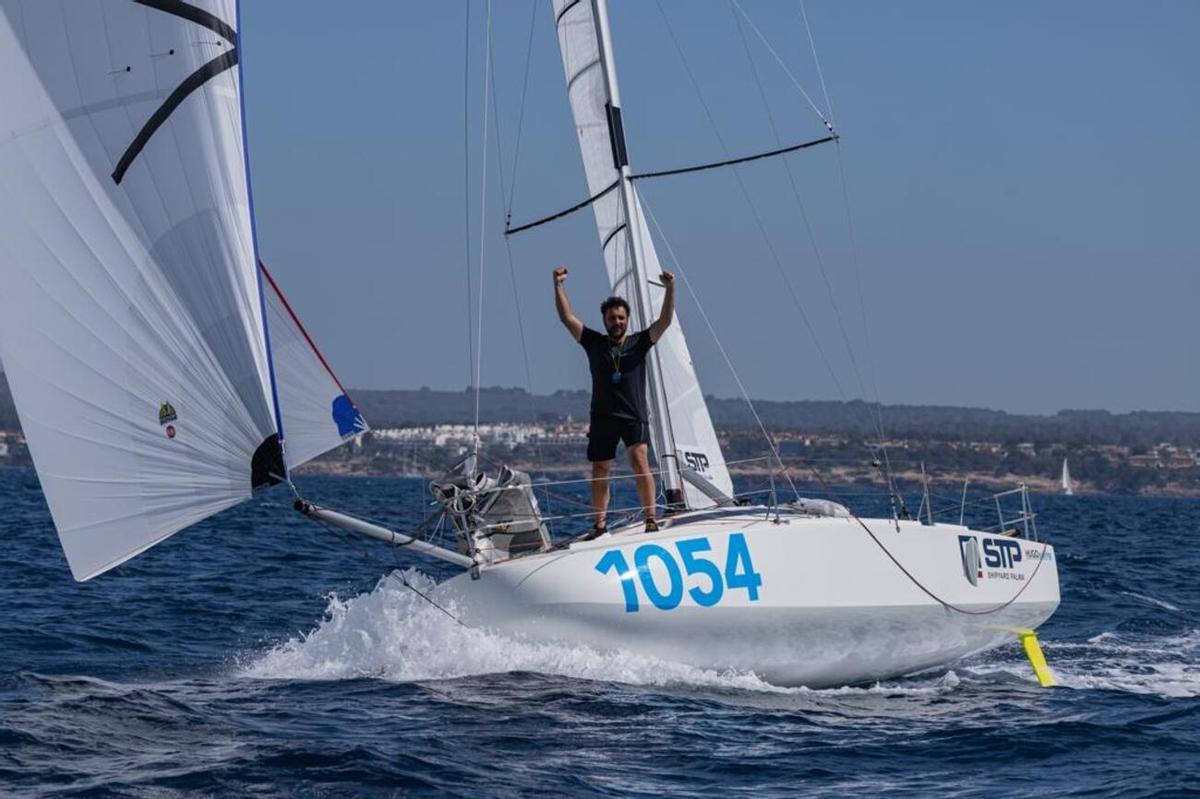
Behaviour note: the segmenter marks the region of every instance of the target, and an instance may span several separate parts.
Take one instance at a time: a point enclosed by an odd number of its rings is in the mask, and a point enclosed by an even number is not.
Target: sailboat
[[[821,686],[860,683],[942,666],[1026,634],[1051,616],[1060,601],[1054,548],[1038,539],[1029,505],[1013,525],[990,533],[928,519],[861,518],[831,500],[745,502],[736,496],[679,323],[672,326],[653,351],[649,383],[653,446],[673,513],[654,534],[626,525],[590,541],[554,543],[527,475],[504,467],[490,474],[472,454],[430,485],[456,532],[454,549],[317,504],[301,494],[290,478],[295,467],[369,429],[259,258],[244,126],[238,10],[235,0],[110,0],[88,3],[2,1],[0,21],[0,239],[8,255],[0,261],[0,355],[66,559],[76,580],[92,579],[197,522],[277,485],[293,489],[296,509],[315,521],[360,533],[461,567],[429,597],[465,624],[535,641],[582,643],[723,670],[748,671],[781,685]],[[661,270],[629,163],[605,0],[552,0],[554,19],[589,191],[612,290],[630,297],[634,329],[656,315],[663,293],[652,278]]]
[[[1061,486],[1063,495],[1070,496],[1074,495],[1073,487],[1068,464],[1068,460],[1065,456],[1062,463]]]

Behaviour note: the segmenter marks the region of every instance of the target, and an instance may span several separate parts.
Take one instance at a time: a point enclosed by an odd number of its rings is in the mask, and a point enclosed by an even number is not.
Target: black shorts
[[[624,442],[626,448],[649,443],[649,425],[638,420],[607,417],[609,418],[591,418],[588,436],[587,459],[592,462],[607,461],[615,458],[618,442]]]

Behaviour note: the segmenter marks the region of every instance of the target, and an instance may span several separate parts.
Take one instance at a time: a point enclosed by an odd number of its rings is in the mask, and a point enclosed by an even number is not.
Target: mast
[[[619,191],[626,224],[626,233],[634,276],[634,301],[644,325],[652,324],[655,312],[649,293],[649,275],[645,273],[645,256],[640,231],[645,229],[640,219],[640,208],[632,181],[625,138],[617,76],[611,43],[611,34],[606,0],[590,0],[595,20],[600,59],[609,100],[607,112],[615,168],[619,173]],[[651,411],[650,427],[656,455],[664,479],[668,506],[682,505],[684,500],[682,482],[667,399],[665,395],[661,352],[654,347],[651,351],[648,388]]]

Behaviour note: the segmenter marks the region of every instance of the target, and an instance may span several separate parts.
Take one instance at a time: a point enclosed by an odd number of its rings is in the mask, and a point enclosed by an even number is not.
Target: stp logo
[[[685,460],[690,467],[697,472],[706,473],[709,467],[709,460],[706,454],[699,452],[686,452],[685,450],[684,455]]]
[[[978,585],[978,580],[984,577],[982,566],[993,569],[1010,569],[1024,558],[1019,542],[1008,539],[982,538],[983,563],[980,564],[979,543],[975,536],[959,535],[958,540],[964,576],[972,585]]]
[[[1012,568],[1016,563],[1021,561],[1023,557],[1020,545],[1017,541],[1008,539],[984,539],[982,546],[986,565],[990,568]]]

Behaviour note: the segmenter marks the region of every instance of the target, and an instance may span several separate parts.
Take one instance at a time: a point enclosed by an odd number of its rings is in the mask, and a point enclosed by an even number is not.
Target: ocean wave
[[[1172,612],[1180,612],[1180,608],[1168,602],[1145,595],[1133,592],[1126,591],[1122,591],[1121,594],[1132,598],[1140,600]]]

